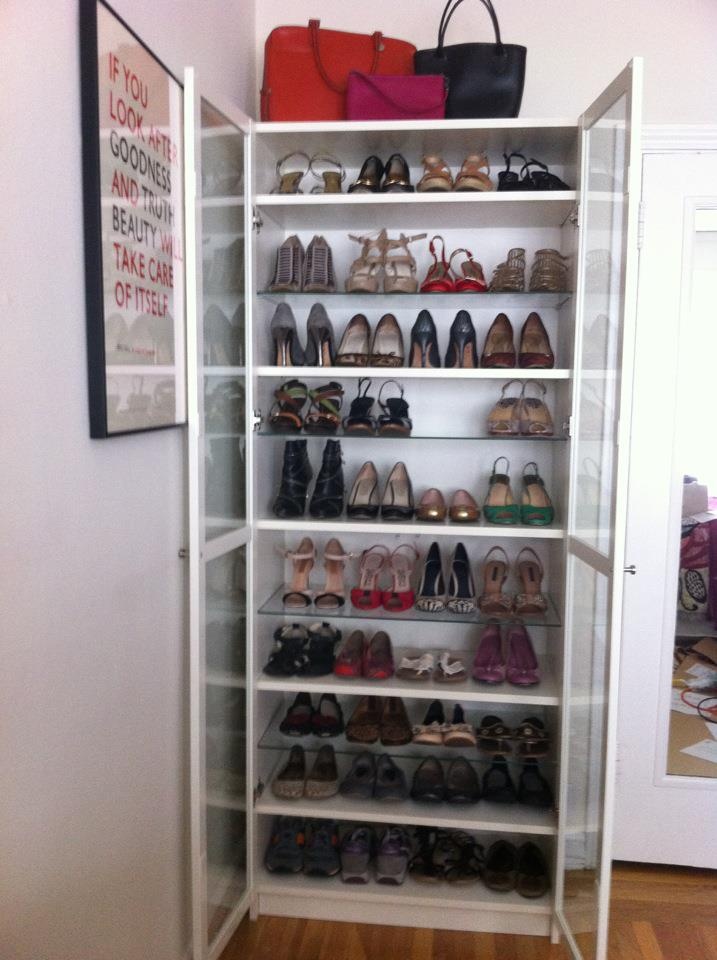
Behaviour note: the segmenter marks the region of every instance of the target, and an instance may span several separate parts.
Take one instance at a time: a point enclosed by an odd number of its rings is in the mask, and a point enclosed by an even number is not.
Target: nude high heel
[[[302,608],[310,605],[313,598],[313,593],[309,588],[309,577],[314,564],[316,552],[313,542],[310,538],[304,537],[295,551],[287,550],[284,555],[292,562],[292,578],[282,599],[284,606],[291,608]]]
[[[378,233],[360,236],[349,234],[349,238],[363,245],[360,255],[351,265],[346,283],[346,292],[365,292],[374,293],[378,292],[379,284],[384,268],[384,253],[387,234],[385,229],[381,229]]]
[[[409,520],[413,517],[414,509],[414,503],[412,487],[409,475],[403,462],[397,462],[393,468],[387,480],[381,503],[381,516],[383,520],[389,520],[402,521]]]
[[[314,597],[314,604],[317,609],[326,610],[339,609],[345,605],[346,593],[344,582],[344,575],[345,563],[352,555],[344,551],[342,546],[336,538],[331,538],[326,545],[324,552],[324,566],[326,573],[326,580],[323,590]]]
[[[426,237],[426,233],[407,237],[402,233],[398,239],[386,239],[384,245],[384,293],[416,293],[418,288],[418,281],[416,275],[416,261],[409,251],[409,244]],[[392,250],[402,250],[405,252],[390,256]]]

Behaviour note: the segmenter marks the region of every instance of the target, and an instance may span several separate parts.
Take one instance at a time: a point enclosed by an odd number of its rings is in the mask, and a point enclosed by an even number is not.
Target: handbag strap
[[[443,12],[439,26],[438,39],[437,54],[442,56],[446,32],[454,13],[463,0],[448,0]],[[496,46],[498,48],[496,52],[500,55],[504,54],[504,47],[502,43],[499,24],[497,16],[491,0],[479,0],[488,11],[494,28]]]
[[[346,93],[346,84],[334,83],[329,77],[321,61],[319,34],[320,20],[309,20],[309,28],[311,44],[315,62],[318,71],[325,84],[334,92],[341,94]],[[380,54],[384,50],[383,35],[380,31],[375,31],[372,36],[374,48],[372,64],[368,72],[372,74],[377,72]]]
[[[373,80],[371,76],[357,71],[351,71],[349,76],[354,76],[360,79],[385,101],[395,108],[398,112],[408,113],[416,110],[415,106],[408,107],[392,98],[380,84]],[[426,105],[417,109],[423,112],[433,109],[445,103],[445,86],[444,88],[444,94],[441,99],[434,104]],[[411,80],[417,79],[412,76]]]

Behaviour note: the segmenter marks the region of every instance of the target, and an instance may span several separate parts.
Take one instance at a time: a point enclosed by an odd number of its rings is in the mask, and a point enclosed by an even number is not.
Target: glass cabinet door
[[[570,509],[568,522],[566,632],[562,751],[561,818],[563,823],[557,896],[557,913],[574,956],[590,960],[604,960],[609,902],[612,786],[617,692],[616,675],[621,615],[627,482],[625,432],[629,426],[635,299],[637,189],[631,194],[630,171],[639,184],[639,98],[641,63],[634,60],[581,118],[580,238],[577,293],[575,377],[572,424]]]
[[[246,376],[245,257],[245,180],[248,127],[232,110],[219,109],[199,94],[192,70],[185,73],[187,220],[189,453],[192,860],[194,958],[216,957],[248,904],[247,723],[247,562],[249,554]]]

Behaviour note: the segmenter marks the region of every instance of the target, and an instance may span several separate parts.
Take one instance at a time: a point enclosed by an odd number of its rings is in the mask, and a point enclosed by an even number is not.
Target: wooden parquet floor
[[[566,960],[568,953],[565,947],[551,945],[546,938],[426,930],[373,925],[262,917],[254,924],[245,918],[220,960],[410,960]],[[613,875],[609,960],[717,960],[717,871],[616,863]]]

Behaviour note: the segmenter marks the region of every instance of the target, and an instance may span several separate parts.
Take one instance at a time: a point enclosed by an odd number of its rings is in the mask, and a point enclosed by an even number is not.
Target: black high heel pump
[[[431,545],[425,560],[422,578],[415,602],[415,608],[427,612],[439,612],[445,608],[445,585],[442,568],[442,562],[438,542],[434,541]]]
[[[333,366],[335,358],[334,336],[332,324],[325,309],[322,304],[316,303],[311,308],[307,322],[307,345],[305,353],[305,365],[310,366]]]
[[[305,362],[304,351],[299,340],[296,322],[291,308],[285,303],[280,303],[277,307],[271,322],[270,329],[274,347],[273,360],[275,366],[303,366]]]
[[[476,339],[476,333],[469,313],[463,309],[457,313],[450,330],[450,336],[449,343],[445,358],[445,368],[478,368],[478,357]]]
[[[426,310],[421,310],[411,331],[411,341],[408,366],[422,368],[440,368],[440,356],[438,347],[436,327],[430,312]]]

